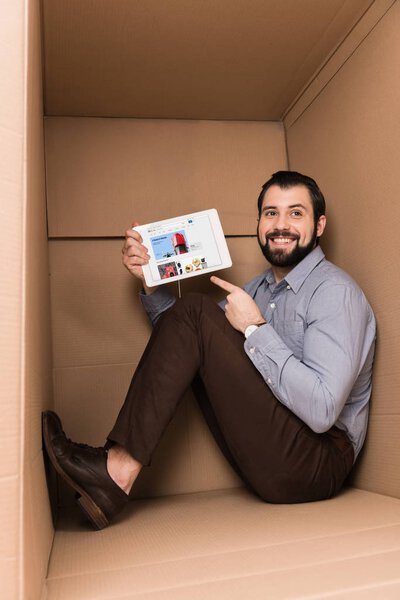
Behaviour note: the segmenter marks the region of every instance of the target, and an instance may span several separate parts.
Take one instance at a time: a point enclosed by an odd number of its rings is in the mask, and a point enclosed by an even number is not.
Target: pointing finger
[[[211,276],[210,281],[211,279],[211,282],[220,287],[229,293],[233,292],[238,287],[220,278],[215,276]]]

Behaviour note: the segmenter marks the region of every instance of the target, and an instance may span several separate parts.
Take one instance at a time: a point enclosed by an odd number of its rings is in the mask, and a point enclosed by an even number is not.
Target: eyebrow
[[[296,204],[289,205],[287,208],[291,209],[296,208],[302,208],[307,211],[307,207],[304,205],[300,203],[296,203]],[[268,205],[264,207],[263,206],[263,210],[270,209],[277,209],[278,207],[274,205]]]

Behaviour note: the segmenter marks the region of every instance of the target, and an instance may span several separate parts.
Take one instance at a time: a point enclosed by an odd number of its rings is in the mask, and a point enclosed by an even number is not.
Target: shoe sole
[[[103,512],[86,492],[77,484],[70,477],[63,469],[60,465],[53,451],[47,427],[46,412],[42,416],[42,425],[43,437],[46,450],[51,463],[56,471],[64,480],[76,493],[76,501],[94,527],[96,529],[101,530],[109,525],[109,521]],[[57,416],[57,419],[61,425],[60,421]]]

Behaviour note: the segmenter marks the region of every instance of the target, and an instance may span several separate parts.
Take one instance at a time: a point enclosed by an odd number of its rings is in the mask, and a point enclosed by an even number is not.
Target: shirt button
[[[270,306],[273,310],[276,306],[276,304],[275,303],[271,303]]]
[[[272,380],[269,378],[268,377],[267,382],[268,384],[272,384]]]
[[[254,346],[253,348],[252,346],[249,350],[250,353],[253,354],[254,354],[255,350]]]
[[[291,289],[291,286],[290,285],[287,285],[286,289],[289,289],[287,290]]]

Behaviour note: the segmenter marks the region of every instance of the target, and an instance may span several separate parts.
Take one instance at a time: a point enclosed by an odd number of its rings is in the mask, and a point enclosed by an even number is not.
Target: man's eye
[[[264,213],[264,215],[268,217],[272,217],[276,216],[276,211],[272,210],[266,210]]]
[[[291,215],[295,217],[300,217],[302,216],[302,212],[297,210],[293,211],[292,211]]]

